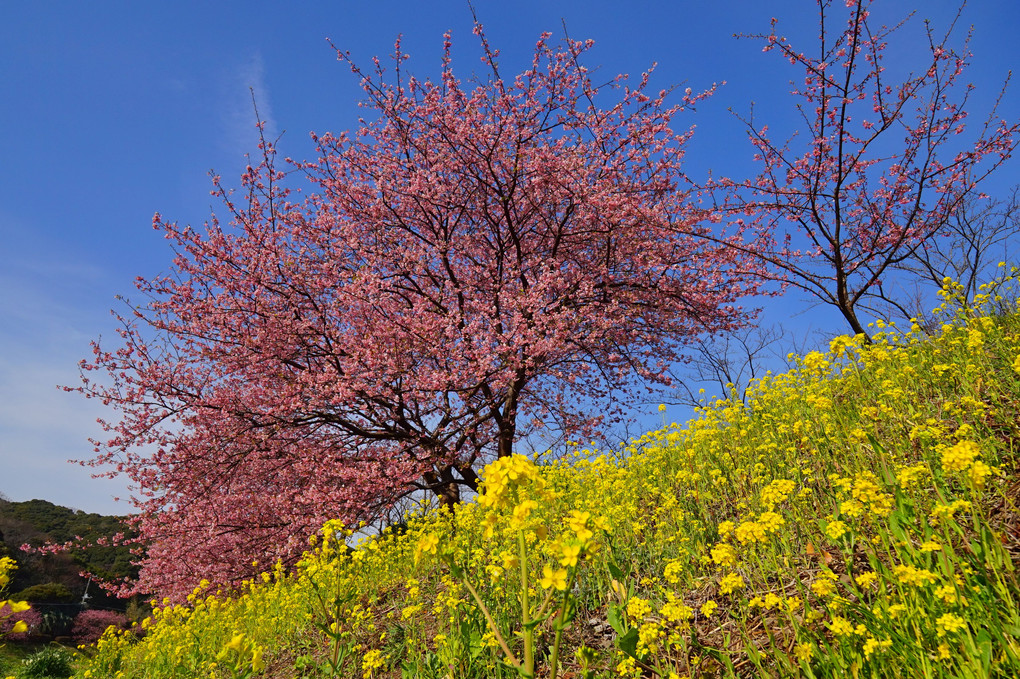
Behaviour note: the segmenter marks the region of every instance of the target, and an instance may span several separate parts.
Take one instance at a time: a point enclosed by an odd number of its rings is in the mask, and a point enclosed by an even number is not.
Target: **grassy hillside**
[[[584,448],[551,463],[513,456],[485,469],[483,495],[456,512],[410,517],[405,529],[364,542],[351,553],[342,546],[347,529],[327,524],[295,573],[271,570],[234,596],[198,589],[186,606],[164,604],[147,623],[144,638],[109,634],[79,667],[78,677],[344,677],[690,676],[1020,677],[1020,615],[1017,448],[1020,420],[1020,315],[986,316],[963,308],[948,315],[935,340],[887,327],[872,346],[850,338],[835,339],[828,353],[808,353],[789,374],[769,376],[751,390],[746,404],[723,401],[712,404],[684,428],[675,425],[649,433],[621,451],[602,453]]]

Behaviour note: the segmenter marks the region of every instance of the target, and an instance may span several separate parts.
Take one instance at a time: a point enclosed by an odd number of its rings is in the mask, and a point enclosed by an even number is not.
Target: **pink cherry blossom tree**
[[[776,53],[805,74],[793,91],[801,131],[785,143],[774,141],[767,127],[752,118],[743,119],[763,170],[752,182],[720,182],[734,190],[748,223],[776,236],[771,246],[759,251],[771,276],[837,309],[854,333],[866,333],[860,312],[910,314],[892,292],[894,286],[883,286],[894,270],[944,234],[952,217],[987,176],[1004,162],[1016,147],[1020,123],[996,119],[995,107],[976,134],[966,128],[968,100],[975,88],[962,80],[969,55],[969,37],[958,51],[950,44],[954,25],[940,36],[927,21],[923,69],[898,78],[889,75],[883,57],[889,41],[902,24],[877,27],[870,20],[871,0],[819,0],[820,32],[813,53],[805,52],[778,33],[775,18],[770,33],[752,36],[764,41],[764,51]]]
[[[410,78],[398,43],[390,73],[378,62],[366,73],[339,52],[362,82],[372,116],[354,133],[315,135],[318,160],[280,165],[274,144],[263,140],[261,164],[248,169],[236,194],[214,183],[231,219],[197,229],[154,218],[177,252],[170,274],[137,283],[147,301],[122,317],[118,346],[94,344],[94,358],[82,363],[83,392],[116,408],[92,464],[131,478],[138,493],[136,523],[147,552],[136,591],[182,596],[200,579],[231,583],[278,559],[290,562],[326,519],[365,520],[415,489],[427,490],[450,506],[476,485],[479,464],[511,453],[524,438],[552,425],[579,437],[609,423],[638,389],[667,382],[666,372],[689,338],[746,323],[737,300],[756,291],[760,274],[742,229],[720,233],[720,214],[701,209],[681,163],[690,131],[674,132],[673,119],[708,94],[651,92],[648,72],[631,85],[623,76],[597,86],[580,60],[592,42],[538,40],[530,68],[508,80],[501,75],[495,52],[477,28],[489,75],[465,84],[453,72],[449,35],[438,81]],[[311,186],[299,195],[295,183],[304,176]]]

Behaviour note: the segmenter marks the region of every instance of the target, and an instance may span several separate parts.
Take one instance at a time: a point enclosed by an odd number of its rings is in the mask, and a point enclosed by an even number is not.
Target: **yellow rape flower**
[[[494,513],[490,513],[482,520],[481,525],[483,529],[483,535],[485,539],[490,539],[495,535],[497,527],[500,522],[500,517]]]
[[[970,482],[977,488],[983,488],[986,482],[986,478],[992,473],[992,468],[980,460],[976,460],[967,471]]]
[[[905,490],[911,486],[916,484],[921,477],[928,473],[928,468],[923,465],[915,465],[912,467],[902,467],[895,477],[900,483],[900,487]]]
[[[763,542],[767,540],[767,531],[765,527],[757,522],[753,521],[744,521],[735,529],[735,535],[738,541],[743,544],[759,542]]]
[[[937,635],[942,638],[947,634],[954,633],[963,629],[967,626],[966,621],[962,618],[952,613],[947,613],[936,619],[937,631]]]
[[[971,503],[965,500],[957,500],[948,504],[936,504],[930,513],[930,518],[933,524],[937,525],[941,519],[952,519],[957,512],[968,511],[971,509]]]
[[[786,523],[784,518],[776,512],[766,511],[761,514],[758,519],[758,522],[766,532],[776,532]]]
[[[387,658],[378,649],[373,649],[366,652],[363,657],[362,662],[363,677],[366,679],[374,675],[375,670],[380,669],[384,664]]]
[[[590,512],[585,511],[571,510],[570,514],[566,521],[567,525],[581,543],[583,545],[587,544],[594,535],[593,531],[587,526],[591,517]]]
[[[540,586],[544,589],[554,588],[560,591],[566,590],[567,586],[567,579],[568,571],[565,569],[554,569],[547,565],[543,566],[543,576],[540,581]]]
[[[641,676],[641,672],[638,668],[635,659],[627,655],[616,667],[617,676],[624,677],[630,677]]]
[[[240,652],[245,638],[243,634],[236,634],[229,642],[225,644],[225,647],[236,652]]]
[[[835,590],[835,586],[832,580],[826,579],[819,579],[812,583],[811,586],[812,591],[819,597],[824,597],[832,594]]]
[[[855,499],[850,499],[840,503],[840,512],[852,518],[858,518],[863,515],[865,508],[863,503]]]
[[[681,574],[683,573],[683,565],[678,561],[669,561],[664,570],[664,577],[668,583],[675,585],[679,583]]]
[[[876,582],[878,577],[876,572],[869,571],[860,574],[855,577],[855,580],[860,587],[867,587]]]
[[[977,459],[980,454],[980,447],[974,442],[966,440],[959,442],[943,451],[941,459],[943,471],[947,473],[954,472],[961,472],[967,470]]]
[[[850,621],[840,616],[833,616],[832,621],[828,626],[831,631],[838,636],[847,636],[854,633],[854,628]]]
[[[854,499],[861,503],[869,504],[872,512],[880,516],[885,516],[892,512],[894,501],[892,496],[886,493],[882,492],[880,488],[872,478],[863,478],[857,480],[854,484],[852,495]]]
[[[642,625],[639,629],[639,633],[638,648],[639,652],[653,652],[658,650],[658,642],[664,636],[664,632],[658,624],[653,622],[649,622]]]
[[[959,596],[955,587],[951,585],[946,585],[935,588],[935,596],[937,597],[946,603],[951,605],[959,603],[964,605],[968,605],[966,598]]]
[[[825,532],[828,537],[833,540],[837,540],[845,534],[848,530],[848,526],[843,521],[837,520],[832,520],[826,525]]]
[[[265,663],[263,659],[264,650],[261,646],[257,646],[253,649],[251,662],[253,671],[262,671],[265,667]]]
[[[627,615],[633,620],[643,620],[652,610],[648,601],[638,597],[632,597],[627,604]]]
[[[786,500],[795,488],[796,484],[793,480],[779,479],[773,481],[761,491],[761,503],[771,509]]]
[[[663,605],[659,613],[668,621],[676,623],[685,622],[691,619],[694,615],[693,609],[683,604],[682,601],[676,600],[670,593],[670,601]]]
[[[526,499],[514,507],[513,512],[513,518],[518,521],[524,521],[529,517],[533,510],[537,509],[539,506],[537,502],[530,499]]]
[[[415,564],[421,559],[422,555],[430,553],[434,555],[437,551],[439,540],[437,536],[433,534],[427,534],[420,539],[417,544],[414,552]]]
[[[937,581],[936,575],[927,569],[921,569],[913,566],[900,564],[893,567],[893,572],[899,583],[916,587],[931,584]]]
[[[888,639],[878,640],[872,637],[870,637],[864,642],[863,649],[866,659],[870,659],[876,650],[891,647],[892,641]]]
[[[824,354],[817,351],[812,351],[805,355],[802,360],[803,367],[812,373],[820,374],[829,364]]]
[[[730,545],[726,543],[718,543],[712,547],[710,552],[712,561],[717,565],[722,566],[732,566],[736,564],[737,560],[737,554],[735,549]]]
[[[822,597],[832,594],[835,590],[835,581],[837,576],[830,570],[825,570],[820,573],[818,578],[811,584],[811,589],[817,596]]]
[[[725,595],[731,594],[733,592],[744,587],[744,582],[741,575],[734,573],[730,573],[722,578],[720,585],[720,594]]]
[[[0,557],[0,591],[6,588],[10,582],[10,574],[17,568],[16,563],[11,557]]]
[[[572,567],[576,566],[582,549],[581,544],[574,542],[562,543],[559,546],[559,564],[566,567]]]

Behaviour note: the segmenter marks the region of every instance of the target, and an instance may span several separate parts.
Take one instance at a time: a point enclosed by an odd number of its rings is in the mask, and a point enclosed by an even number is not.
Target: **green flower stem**
[[[527,550],[523,531],[518,531],[519,560],[521,585],[522,619],[525,649],[524,666],[521,674],[529,679],[534,678],[534,629],[529,619],[530,615],[530,599],[528,591],[527,558]]]
[[[505,654],[511,663],[519,672],[523,673],[523,669],[520,663],[509,647],[499,630],[489,610],[469,581],[465,577],[464,584],[482,612],[490,628]]]
[[[556,625],[554,642],[550,657],[550,679],[556,679],[558,672],[558,656],[561,643],[561,640],[569,605],[570,594],[576,575],[576,568],[572,568],[563,599],[559,618]]]

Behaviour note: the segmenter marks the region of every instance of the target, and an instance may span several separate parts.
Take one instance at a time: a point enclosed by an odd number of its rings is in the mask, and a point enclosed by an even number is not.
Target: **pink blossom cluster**
[[[185,596],[201,577],[216,583],[234,583],[279,559],[290,564],[326,519],[364,520],[418,489],[453,505],[464,488],[477,490],[479,464],[511,454],[520,440],[543,431],[583,437],[619,419],[624,404],[647,385],[668,384],[667,370],[692,336],[738,327],[748,319],[738,301],[756,291],[761,277],[742,228],[722,234],[719,214],[702,206],[681,165],[691,130],[673,131],[673,119],[711,92],[686,92],[670,104],[668,91],[650,92],[650,73],[598,87],[580,62],[592,43],[567,40],[557,48],[541,37],[528,70],[505,80],[479,27],[489,77],[465,83],[454,74],[448,35],[440,79],[434,82],[407,76],[398,42],[392,74],[378,61],[365,73],[342,55],[362,82],[372,118],[354,133],[316,135],[317,161],[278,163],[274,145],[264,140],[262,164],[248,169],[236,194],[214,183],[231,221],[211,220],[202,230],[154,218],[177,254],[169,274],[137,283],[145,302],[123,316],[117,346],[94,344],[94,358],[82,362],[83,391],[117,410],[91,464],[133,480],[139,512],[133,522],[146,548],[140,582],[129,591]],[[296,175],[311,181],[302,194],[294,186]]]
[[[75,643],[88,645],[95,644],[103,633],[111,626],[121,629],[127,628],[127,620],[124,614],[114,611],[95,609],[89,609],[81,612],[74,619],[71,634]]]

